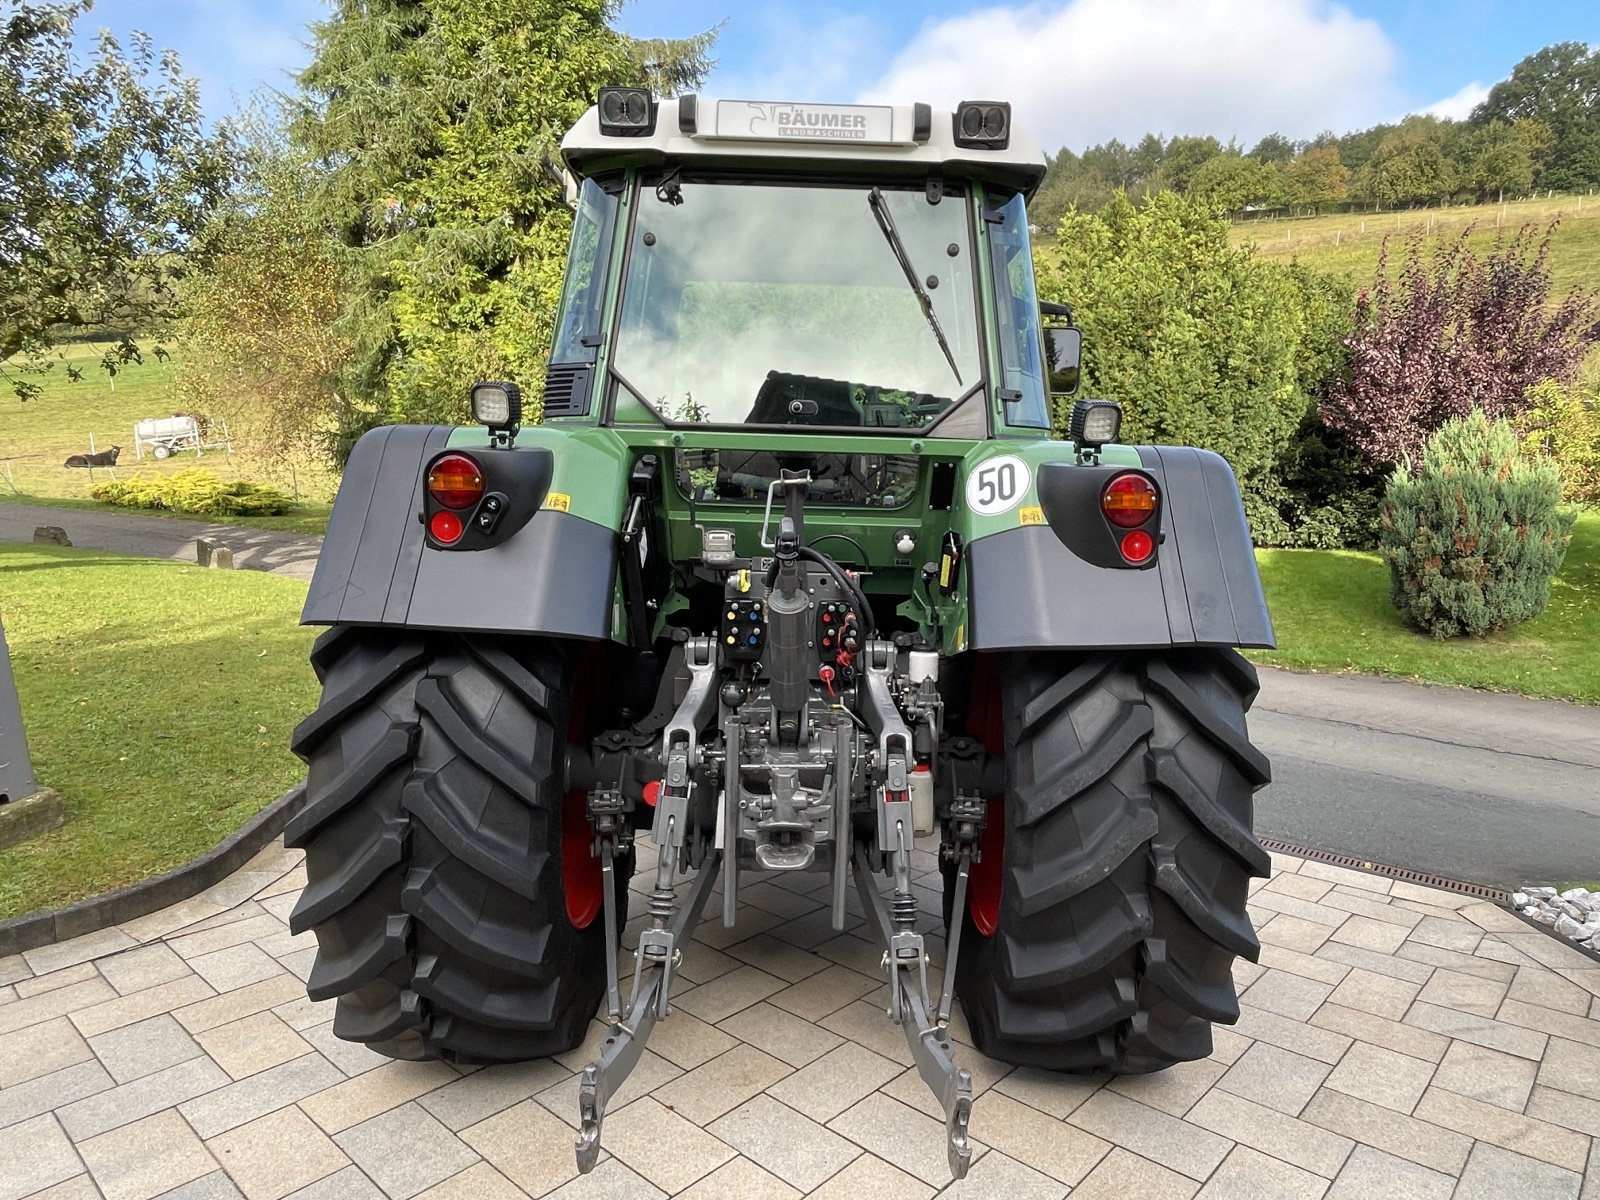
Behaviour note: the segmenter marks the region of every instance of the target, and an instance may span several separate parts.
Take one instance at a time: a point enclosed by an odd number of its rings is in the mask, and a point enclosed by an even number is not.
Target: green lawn
[[[1388,599],[1388,570],[1375,552],[1264,550],[1257,555],[1280,647],[1277,651],[1251,653],[1253,659],[1302,671],[1369,673],[1600,704],[1600,513],[1590,511],[1580,515],[1561,575],[1554,582],[1550,607],[1541,617],[1489,638],[1437,640],[1409,629]]]
[[[253,571],[220,572],[97,551],[0,544],[0,605],[37,776],[66,797],[68,818],[64,828],[0,852],[0,918],[89,897],[171,869],[210,848],[300,778],[302,766],[287,749],[292,726],[315,704],[317,688],[306,658],[315,631],[296,626],[306,583]]]
[[[235,524],[321,533],[338,479],[326,466],[304,462],[266,461],[239,445],[234,454],[210,450],[199,456],[187,452],[159,462],[148,455],[141,462],[134,458],[133,425],[139,420],[169,416],[186,408],[178,389],[178,359],[158,363],[145,342],[145,363],[123,366],[113,382],[98,365],[106,345],[82,343],[63,347],[66,358],[45,375],[35,378],[44,388],[36,398],[23,403],[7,390],[0,390],[0,500],[54,503],[63,499],[88,503],[89,471],[63,467],[66,456],[89,451],[91,437],[97,451],[119,445],[124,449],[116,473],[125,479],[136,471],[163,475],[199,465],[225,479],[245,478],[274,484],[304,502],[283,518],[240,518]],[[81,370],[81,381],[71,382],[65,370],[69,365]],[[96,469],[94,479],[104,482],[109,473]]]

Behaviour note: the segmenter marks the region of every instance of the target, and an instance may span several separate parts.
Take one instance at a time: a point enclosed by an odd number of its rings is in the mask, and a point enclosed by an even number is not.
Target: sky
[[[1248,146],[1270,131],[1306,139],[1326,129],[1341,133],[1422,110],[1462,118],[1519,59],[1554,41],[1600,42],[1600,11],[1594,0],[1046,0],[976,3],[966,0],[804,0],[625,0],[619,26],[637,36],[682,36],[721,24],[714,71],[703,89],[705,95],[747,99],[925,102],[949,108],[964,98],[1012,100],[1018,122],[1046,149],[1085,147],[1115,136],[1131,142],[1146,133],[1212,135]],[[291,73],[309,60],[307,25],[328,11],[322,0],[98,0],[83,26],[107,26],[120,35],[139,28],[180,53],[187,72],[200,80],[208,114],[219,117],[260,87],[291,88]]]

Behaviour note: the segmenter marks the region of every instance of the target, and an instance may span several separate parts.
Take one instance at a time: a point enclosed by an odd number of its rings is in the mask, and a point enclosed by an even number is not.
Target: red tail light
[[[461,454],[447,454],[436,460],[429,469],[426,483],[428,492],[437,503],[449,509],[465,509],[476,503],[484,493],[484,480],[479,466],[473,459]]]
[[[446,545],[452,544],[460,539],[464,531],[464,527],[460,518],[453,512],[442,510],[434,513],[429,523],[429,531],[435,540]]]
[[[1154,549],[1154,543],[1151,535],[1141,530],[1133,530],[1123,536],[1120,543],[1121,552],[1126,559],[1133,563],[1141,563],[1148,560]]]
[[[1158,498],[1154,486],[1143,474],[1127,473],[1113,478],[1102,493],[1101,508],[1106,518],[1117,526],[1130,529],[1144,524],[1156,513]]]

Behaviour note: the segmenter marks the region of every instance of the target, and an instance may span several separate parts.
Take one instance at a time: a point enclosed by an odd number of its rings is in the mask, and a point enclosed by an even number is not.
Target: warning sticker
[[[570,512],[570,495],[552,492],[547,495],[542,506],[545,509],[566,512]]]
[[[1046,524],[1042,508],[1035,506],[1025,506],[1018,509],[1019,524],[1024,526]]]

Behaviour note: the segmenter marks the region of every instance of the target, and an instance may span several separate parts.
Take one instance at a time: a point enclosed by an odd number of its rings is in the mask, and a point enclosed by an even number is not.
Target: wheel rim
[[[968,911],[975,927],[985,937],[992,937],[997,929],[1004,875],[1003,870],[1005,816],[1003,795],[986,796],[988,804],[986,822],[979,841],[980,858],[970,869],[968,884]],[[979,740],[990,755],[1003,757],[1005,751],[1004,718],[999,685],[1000,674],[996,655],[979,655],[975,664],[972,685],[972,704],[968,724],[968,733]]]
[[[575,929],[586,929],[602,909],[604,878],[600,860],[592,852],[592,832],[587,813],[587,796],[581,789],[566,792],[563,802],[562,823],[562,857],[565,903],[568,918]]]
[[[600,859],[593,851],[593,829],[587,813],[587,794],[581,789],[568,790],[563,799],[561,833],[562,872],[566,912],[573,927],[582,931],[592,923],[603,907],[604,874]],[[569,745],[587,745],[588,681],[594,677],[592,654],[580,658],[574,683],[567,737]]]

